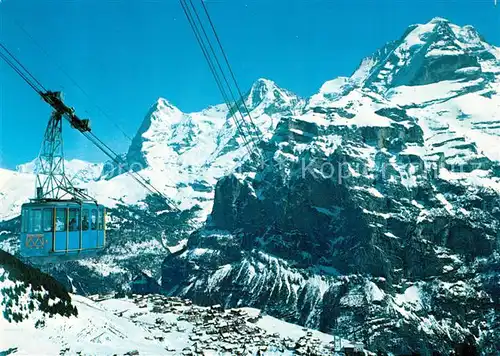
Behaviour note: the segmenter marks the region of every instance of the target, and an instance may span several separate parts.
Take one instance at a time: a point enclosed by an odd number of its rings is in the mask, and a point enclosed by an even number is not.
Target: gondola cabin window
[[[89,210],[87,209],[83,209],[82,212],[82,229],[83,231],[87,231],[89,228]]]
[[[97,210],[95,209],[93,209],[91,213],[91,228],[92,230],[96,230],[97,226]]]
[[[104,209],[100,208],[102,209],[99,209],[98,226],[98,230],[103,230],[104,222]]]
[[[75,209],[71,208],[73,209],[69,209],[69,231],[79,231],[80,229],[80,211],[79,209]]]
[[[66,231],[66,209],[62,208],[58,208],[56,212],[56,230],[57,232],[61,232]]]
[[[43,212],[43,231],[45,232],[49,232],[53,231],[53,209],[44,209]]]
[[[28,232],[29,220],[29,210],[27,209],[23,209],[22,212],[22,232],[24,233]]]
[[[42,230],[42,210],[40,209],[33,209],[30,215],[31,215],[31,221],[30,232],[37,233],[41,232]]]

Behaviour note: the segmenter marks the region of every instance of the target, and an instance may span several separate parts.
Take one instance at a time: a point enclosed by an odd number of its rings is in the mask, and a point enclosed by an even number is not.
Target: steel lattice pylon
[[[44,135],[44,138],[36,166],[36,183],[35,200],[65,200],[69,199],[84,200],[94,200],[83,189],[75,188],[65,173],[62,131],[62,122],[63,114],[58,111],[54,111],[51,116]]]

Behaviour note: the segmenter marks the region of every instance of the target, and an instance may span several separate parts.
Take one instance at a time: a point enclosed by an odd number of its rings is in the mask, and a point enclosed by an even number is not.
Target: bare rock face
[[[163,288],[173,294],[187,297],[204,304],[219,303],[227,307],[246,305],[258,307],[273,315],[314,328],[360,339],[372,350],[383,350],[398,353],[439,351],[448,353],[456,345],[472,338],[486,354],[498,348],[498,318],[494,305],[500,300],[494,270],[499,265],[500,190],[499,157],[490,147],[500,134],[492,117],[476,110],[471,102],[481,102],[485,111],[494,106],[493,100],[497,98],[499,51],[481,39],[472,27],[458,27],[440,18],[429,23],[410,27],[401,40],[391,43],[361,64],[352,77],[325,83],[320,92],[311,98],[302,113],[282,117],[273,135],[260,145],[265,162],[244,165],[217,182],[213,210],[204,228],[192,235],[185,250],[167,257],[163,264]]]

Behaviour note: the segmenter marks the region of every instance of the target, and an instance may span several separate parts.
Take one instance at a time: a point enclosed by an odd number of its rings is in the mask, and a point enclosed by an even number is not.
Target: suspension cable
[[[26,35],[44,54],[47,58],[53,62],[62,73],[71,81],[73,85],[81,91],[84,95],[97,109],[100,113],[122,133],[124,137],[128,139],[131,143],[132,138],[122,129],[120,125],[113,120],[111,118],[104,110],[104,109],[95,102],[84,88],[80,86],[76,80],[63,68],[61,64],[54,60],[52,56],[50,56],[48,52],[22,25],[19,21],[13,20],[14,22]]]
[[[224,88],[210,56],[207,50],[193,17],[192,16],[187,4],[184,0],[180,0],[181,5],[195,36],[197,41],[208,64],[210,70],[213,76],[225,103],[228,108],[230,117],[233,110],[233,106],[231,104],[226,92]],[[251,151],[249,146],[250,144],[243,129],[242,124],[239,120],[235,114],[234,119],[238,131],[239,131],[245,146],[250,155]]]
[[[0,43],[0,47],[8,54],[8,56],[0,50],[0,57],[36,92],[43,97],[43,94],[47,92],[47,91],[39,81],[32,75],[2,43]],[[123,163],[118,154],[114,151],[93,133],[89,131],[82,131],[78,130],[98,148],[115,162],[121,166]],[[175,211],[179,211],[179,210],[175,203],[171,199],[167,197],[149,182],[141,175],[137,172],[129,171],[127,173],[131,175],[135,180],[151,193],[160,195],[171,207]],[[72,119],[66,111],[62,114],[68,122],[73,123]]]
[[[200,4],[201,3],[210,25],[225,61],[238,92],[240,97],[241,102],[242,102],[249,119],[260,140],[262,140],[262,136],[260,131],[255,124],[252,118],[249,110],[244,99],[242,92],[239,86],[227,56],[216,30],[210,15],[206,6],[204,0],[200,0]]]
[[[23,64],[19,62],[15,56],[1,43],[0,42],[0,46],[9,56],[9,57],[13,59],[18,66],[22,69],[33,82],[37,84],[39,88],[44,91],[47,91],[44,87],[30,72]]]
[[[194,13],[201,28],[203,32],[205,39],[208,44],[211,51],[214,59],[220,71],[225,82],[233,102],[237,105],[238,101],[235,96],[227,78],[223,73],[225,73],[218,59],[215,51],[205,29],[203,25],[200,17],[192,1],[193,0],[189,0]],[[242,121],[245,122],[242,114],[240,110],[237,111],[240,116]],[[251,135],[251,131],[247,133]],[[254,137],[250,136],[252,139]]]
[[[217,55],[201,19],[192,1],[192,0],[179,0],[202,51],[215,78],[220,75],[224,81],[215,79],[223,98],[227,98],[222,84],[225,83],[231,96],[235,103],[234,107],[230,105],[227,99],[225,99],[229,110],[229,115],[235,121],[236,125],[251,158],[255,150],[249,148],[251,142],[255,147],[255,135],[257,135],[260,139],[260,132],[252,121],[250,123],[254,129],[250,130],[233,92],[231,86],[221,65]],[[193,16],[191,12],[187,1],[191,4],[192,12],[196,15],[196,20]],[[243,106],[247,107],[241,94],[240,99],[242,102]],[[210,53],[214,58],[216,65],[214,65]],[[204,36],[202,36],[198,27],[200,28]],[[208,43],[209,49],[205,43],[206,41]],[[220,73],[216,72],[218,67]],[[214,32],[215,28],[212,29]]]
[[[0,52],[0,57],[18,74],[34,91],[40,94],[41,93],[43,89],[36,86],[36,84],[26,76],[26,74],[22,71],[13,63],[11,59],[7,57],[4,53]]]

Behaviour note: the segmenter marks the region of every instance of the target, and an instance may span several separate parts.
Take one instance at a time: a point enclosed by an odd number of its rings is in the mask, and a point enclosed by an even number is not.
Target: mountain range
[[[185,209],[198,205],[203,208],[199,218],[203,220],[210,213],[214,187],[217,180],[227,174],[241,163],[248,154],[233,118],[225,105],[216,105],[196,113],[184,113],[161,97],[150,109],[133,139],[128,150],[123,156],[127,164],[125,169],[120,170],[114,162],[107,162],[96,164],[74,159],[65,161],[66,173],[75,185],[87,189],[89,194],[108,207],[113,207],[117,204],[130,204],[140,202],[148,192],[124,172],[128,170],[140,171],[151,183],[178,204],[180,208]],[[296,114],[304,104],[303,100],[286,90],[280,88],[272,81],[265,79],[258,79],[246,95],[245,103],[261,132],[265,135],[270,136],[282,116]],[[1,201],[0,220],[7,220],[19,215],[21,204],[34,195],[34,182],[35,160],[26,164],[19,165],[16,171],[2,170],[0,174]]]
[[[500,49],[490,44],[471,26],[457,26],[439,17],[427,23],[410,26],[398,40],[388,43],[362,62],[352,75],[327,81],[314,96],[304,100],[266,79],[259,79],[243,99],[264,139],[258,147],[266,161],[261,164],[249,161],[233,118],[221,104],[196,113],[185,114],[166,100],[161,98],[150,110],[124,156],[128,169],[139,170],[158,188],[184,208],[200,205],[199,220],[188,239],[171,251],[159,250],[155,239],[122,244],[118,259],[115,245],[98,261],[81,261],[78,265],[125,288],[131,277],[130,262],[134,257],[135,269],[152,271],[167,294],[188,298],[201,305],[222,304],[225,308],[251,306],[288,321],[363,342],[368,350],[398,353],[449,353],[458,343],[473,343],[486,355],[500,349],[498,309],[500,302],[500,236],[500,156],[496,147],[500,140]],[[113,207],[138,204],[147,194],[112,165],[104,164],[102,170],[90,165],[76,179],[104,204]],[[29,165],[19,168],[25,173],[1,170],[0,220],[16,217],[21,203],[31,194],[33,180]],[[58,269],[58,279],[79,279],[84,286],[88,276],[73,267]],[[75,289],[80,293],[99,291],[99,284]],[[146,251],[157,253],[149,261],[135,259]],[[16,252],[12,239],[2,247]]]

